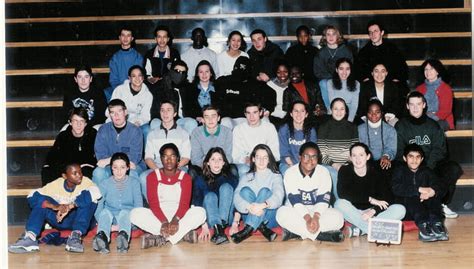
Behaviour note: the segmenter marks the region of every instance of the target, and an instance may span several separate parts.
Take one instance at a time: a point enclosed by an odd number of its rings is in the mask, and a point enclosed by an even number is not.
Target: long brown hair
[[[223,149],[220,147],[214,147],[209,150],[204,159],[203,164],[203,171],[204,181],[209,185],[211,185],[215,183],[216,177],[215,179],[215,174],[213,174],[208,164],[210,159],[214,153],[218,153],[221,155],[224,162],[221,173],[227,178],[230,174],[230,165],[228,160]]]

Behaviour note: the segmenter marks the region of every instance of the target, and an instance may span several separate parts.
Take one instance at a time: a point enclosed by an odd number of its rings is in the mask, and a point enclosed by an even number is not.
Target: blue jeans
[[[139,179],[141,187],[142,194],[144,198],[148,201],[147,196],[147,188],[146,184],[147,180],[147,176],[152,172],[154,172],[154,170],[152,169],[147,169],[140,174]]]
[[[237,168],[238,172],[239,179],[244,175],[250,170],[250,166],[246,164],[235,164]]]
[[[324,167],[328,169],[332,182],[332,194],[335,199],[338,200],[339,198],[337,190],[338,172],[336,169],[329,165],[323,165]]]
[[[216,193],[212,192],[207,193],[204,198],[203,205],[206,211],[208,226],[212,227],[217,224],[222,224],[223,221],[228,224],[230,224],[232,219],[233,199],[234,188],[230,184],[226,183],[221,185],[219,189],[219,198]]]
[[[110,102],[112,95],[114,91],[114,88],[110,86],[108,88],[104,89],[104,94],[106,99],[107,105]]]
[[[187,117],[183,118],[179,118],[175,123],[188,132],[188,134],[191,134],[194,129],[198,126],[198,124],[196,120],[190,117]],[[152,120],[150,124],[150,129],[153,130],[159,128],[161,124],[161,119],[156,118]]]
[[[111,168],[108,164],[107,166],[103,168],[99,167],[96,167],[93,172],[92,181],[97,185],[99,185],[102,181],[107,179],[112,175],[111,170]],[[135,169],[130,169],[129,171],[129,175],[130,177],[134,177],[138,179],[142,169],[141,167],[137,165]]]
[[[349,222],[360,229],[364,233],[368,233],[368,221],[362,219],[362,211],[353,206],[351,202],[345,199],[338,199],[335,203],[334,207],[340,211],[343,215],[345,220]],[[388,219],[393,220],[400,220],[404,218],[406,211],[404,206],[399,204],[392,204],[384,211],[380,213],[376,216],[374,218]]]
[[[118,212],[119,213],[114,215],[108,208],[104,208],[99,214],[98,219],[98,226],[97,233],[103,231],[106,235],[110,242],[110,238],[111,228],[112,224],[118,224],[119,228],[119,231],[125,231],[130,237],[131,231],[131,227],[130,214],[131,210],[127,210],[123,209]]]
[[[260,216],[253,215],[249,213],[247,214],[241,214],[246,224],[250,225],[254,230],[258,228],[261,223],[266,223],[267,227],[271,228],[277,226],[276,218],[276,209],[264,209],[264,213]],[[264,203],[268,198],[272,196],[272,192],[269,188],[264,188],[260,189],[257,195],[248,187],[243,187],[240,191],[240,196],[245,200],[250,203]]]
[[[279,166],[279,170],[282,176],[284,176],[285,173],[288,168],[290,168],[290,166],[284,161],[286,160],[281,160]]]
[[[150,125],[147,123],[140,126],[140,127],[142,131],[144,139],[144,145],[146,145],[146,142],[148,134],[150,130]]]
[[[31,212],[28,218],[26,225],[26,231],[30,231],[39,236],[43,227],[46,222],[55,228],[59,230],[78,230],[84,235],[87,233],[90,227],[97,205],[96,203],[91,202],[88,206],[76,208],[69,212],[63,220],[59,223],[57,222],[56,217],[57,211],[53,211],[52,209],[39,207],[34,207]],[[55,200],[51,199],[47,199],[54,204],[58,204]]]
[[[319,86],[321,91],[321,95],[327,110],[329,111],[330,109],[330,103],[328,93],[327,85],[328,79],[322,79],[321,81],[320,79]]]

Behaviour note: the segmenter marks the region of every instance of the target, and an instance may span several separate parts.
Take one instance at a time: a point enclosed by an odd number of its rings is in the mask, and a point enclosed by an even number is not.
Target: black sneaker
[[[437,240],[441,241],[445,241],[449,240],[448,234],[447,231],[442,222],[436,222],[431,225],[431,227],[432,231]]]
[[[344,234],[339,230],[333,230],[335,231],[320,232],[318,235],[316,239],[321,241],[336,242],[342,242],[344,239]]]
[[[110,252],[108,239],[104,232],[102,231],[99,232],[99,233],[95,235],[92,242],[92,246],[95,251],[101,253],[107,254]]]
[[[419,240],[423,242],[432,242],[437,241],[437,239],[433,232],[431,228],[431,225],[427,222],[425,222],[418,226],[419,230]]]
[[[282,228],[282,241],[287,241],[293,239],[302,240],[301,236],[298,235],[291,232],[284,228]]]
[[[82,243],[82,235],[80,231],[74,230],[70,235],[67,240],[65,250],[71,252],[79,253],[83,253],[84,251],[84,247]]]
[[[127,253],[129,248],[129,238],[128,234],[124,231],[120,231],[117,236],[116,240],[117,244],[117,251],[120,253]]]

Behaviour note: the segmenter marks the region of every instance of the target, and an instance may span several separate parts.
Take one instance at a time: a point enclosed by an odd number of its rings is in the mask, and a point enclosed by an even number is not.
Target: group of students
[[[384,32],[380,24],[371,21],[368,26],[370,41],[354,60],[359,69],[353,70],[352,57],[336,27],[328,26],[324,31],[319,51],[310,45],[310,31],[305,25],[297,29],[298,44],[287,50],[287,61],[280,61],[281,49],[267,39],[265,32],[258,29],[251,33],[252,47],[246,55],[242,33],[235,31],[229,35],[228,50],[216,56],[208,47],[204,30],[198,28],[192,31],[193,47],[180,56],[171,46],[172,34],[166,26],[158,26],[154,32],[157,45],[142,58],[133,48],[133,36],[130,30],[122,29],[119,37],[122,48],[110,61],[110,87],[104,92],[91,89],[92,73],[89,67],[77,67],[74,76],[78,89],[65,94],[64,109],[69,112],[68,123],[55,141],[42,172],[43,188],[33,191],[27,198],[32,209],[24,235],[8,249],[15,253],[38,251],[38,238],[45,222],[56,228],[73,230],[66,242],[66,250],[83,253],[82,237],[98,222],[93,249],[108,254],[112,225],[118,224],[117,251],[128,251],[132,227],[136,226],[146,232],[141,241],[142,248],[164,245],[169,242],[209,240],[216,244],[229,242],[224,228],[229,227],[232,242],[240,243],[258,229],[269,242],[275,240],[276,234],[270,229],[280,225],[283,229],[283,240],[297,238],[340,242],[345,237],[367,234],[368,219],[375,217],[394,219],[414,219],[419,229],[419,238],[423,241],[448,240],[441,217],[457,217],[448,207],[462,171],[458,164],[448,160],[444,130],[453,128],[452,91],[442,79],[443,67],[438,60],[427,60],[422,66],[427,81],[405,97],[406,81],[399,55],[392,58],[395,47],[382,39]],[[342,230],[344,219],[352,224]],[[322,76],[324,67],[331,77]],[[189,76],[188,70],[195,70],[195,76]],[[246,224],[239,230],[241,218]],[[356,70],[362,83],[356,80]],[[105,94],[111,99],[107,104]]]

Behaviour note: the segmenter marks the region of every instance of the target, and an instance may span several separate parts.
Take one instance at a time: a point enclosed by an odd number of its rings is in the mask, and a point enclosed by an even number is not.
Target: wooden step
[[[40,176],[8,176],[7,192],[8,196],[25,196],[29,194],[33,190],[41,187],[41,180]],[[461,177],[457,182],[457,186],[474,186],[474,170],[472,166],[468,165],[462,165],[464,173]]]
[[[87,22],[110,21],[140,21],[149,20],[153,21],[174,20],[197,20],[220,19],[265,18],[277,17],[280,18],[303,17],[336,17],[359,16],[392,15],[434,14],[459,13],[467,13],[471,12],[471,8],[432,8],[430,9],[405,9],[361,10],[333,11],[325,11],[317,12],[313,11],[305,12],[276,12],[254,13],[211,14],[177,14],[155,15],[135,15],[113,16],[94,16],[72,17],[27,18],[8,18],[4,21],[8,24],[28,23],[75,22]]]

